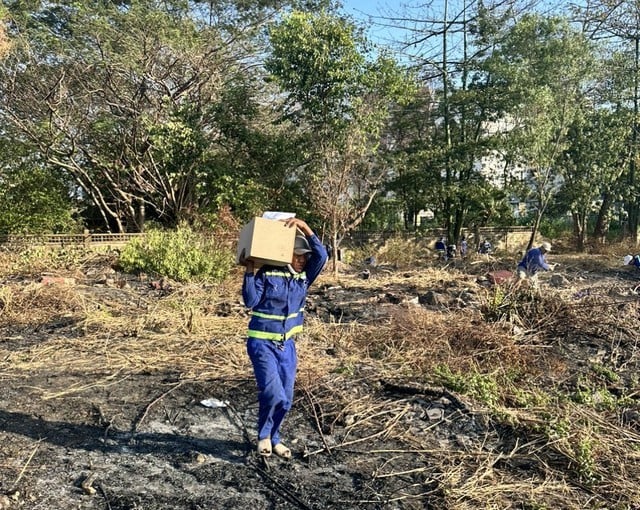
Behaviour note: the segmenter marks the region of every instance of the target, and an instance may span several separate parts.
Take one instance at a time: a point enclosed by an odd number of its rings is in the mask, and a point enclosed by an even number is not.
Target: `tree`
[[[419,212],[437,204],[441,185],[440,168],[435,165],[441,151],[435,142],[436,120],[435,97],[429,88],[423,87],[417,93],[414,98],[402,107],[394,109],[389,123],[385,131],[385,137],[393,141],[393,147],[391,151],[390,166],[392,171],[386,183],[386,190],[396,198],[401,205],[402,215],[405,229],[416,227]]]
[[[33,153],[31,145],[21,141],[18,134],[4,127],[0,141],[0,213],[0,234],[33,234],[67,232],[81,229],[78,221],[79,205],[73,198],[73,182],[64,173],[48,167],[37,154]]]
[[[371,62],[367,60],[366,43],[352,22],[325,11],[314,13],[294,11],[269,30],[272,52],[264,64],[286,95],[284,114],[305,132],[304,152],[307,160],[297,176],[309,194],[314,209],[327,226],[333,248],[337,251],[343,236],[361,223],[388,171],[380,158],[382,130],[389,116],[390,108],[409,97],[415,89],[409,75],[384,53]],[[334,260],[334,273],[338,269]]]
[[[600,201],[600,209],[604,202],[608,202],[618,193],[619,180],[624,171],[627,157],[627,137],[629,121],[628,116],[606,109],[598,109],[576,118],[570,127],[567,134],[568,143],[561,168],[564,183],[561,195],[568,206],[573,218],[574,232],[578,249],[583,251],[587,234],[587,221],[591,213]]]
[[[628,144],[631,155],[627,162],[625,205],[627,213],[627,233],[636,244],[638,240],[638,230],[640,222],[640,181],[638,175],[638,161],[640,154],[640,3],[636,0],[613,2],[605,0],[591,0],[578,10],[582,19],[584,32],[594,39],[606,39],[612,48],[619,48],[617,55],[626,55],[627,58],[617,60],[624,63],[618,70],[616,78],[619,93],[617,100],[627,106],[633,113],[631,120],[631,133]]]
[[[142,230],[145,216],[150,215],[169,226],[190,218],[212,202],[204,191],[238,187],[248,179],[243,163],[252,149],[247,144],[257,140],[249,132],[258,131],[256,97],[260,80],[253,61],[262,23],[278,2],[262,2],[260,7],[244,7],[242,2],[229,1],[188,3],[179,1],[100,2],[87,0],[61,3],[39,2],[14,2],[9,5],[14,49],[3,65],[0,86],[1,115],[31,139],[48,163],[69,173],[77,182],[83,197],[94,203],[106,227],[117,231]]]
[[[504,105],[501,98],[502,88],[493,80],[492,69],[484,64],[512,25],[518,13],[517,2],[475,2],[447,0],[430,6],[434,12],[421,8],[399,20],[411,20],[412,26],[406,28],[408,35],[403,47],[416,58],[425,82],[425,88],[431,91],[431,103],[428,117],[431,123],[427,137],[415,130],[412,142],[405,144],[407,161],[411,161],[412,170],[399,177],[397,183],[415,182],[420,184],[413,190],[420,190],[421,198],[406,194],[411,201],[434,210],[437,220],[446,230],[449,243],[458,240],[463,227],[471,222],[487,222],[486,211],[503,209],[502,205],[496,209],[495,200],[504,195],[481,171],[481,163],[486,157],[496,157],[496,125],[504,116]]]
[[[530,172],[530,183],[532,191],[529,199],[536,207],[528,249],[533,245],[542,218],[548,205],[560,188],[561,181],[558,165],[567,146],[567,132],[585,102],[585,85],[594,72],[594,59],[591,47],[581,33],[571,28],[564,18],[545,18],[535,15],[525,15],[509,32],[488,61],[495,79],[500,81],[506,103],[505,110],[509,128],[505,133],[507,159],[522,163]]]

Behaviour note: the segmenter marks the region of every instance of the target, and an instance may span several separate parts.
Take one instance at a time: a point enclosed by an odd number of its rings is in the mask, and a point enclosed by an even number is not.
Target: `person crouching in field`
[[[545,255],[547,253],[551,250],[551,243],[544,241],[539,247],[530,249],[527,252],[517,266],[517,274],[518,280],[522,280],[529,279],[534,288],[538,288],[538,282],[537,278],[539,271],[546,271],[553,270],[554,266],[547,263]]]
[[[296,235],[294,251],[291,263],[285,267],[263,266],[254,275],[254,263],[241,257],[240,263],[245,266],[242,294],[245,305],[252,310],[248,329],[247,352],[252,363],[258,390],[258,454],[269,457],[272,453],[289,460],[292,451],[281,442],[280,428],[287,413],[292,405],[297,365],[296,338],[303,330],[303,310],[308,290],[323,269],[328,257],[326,249],[307,223],[297,218],[290,218],[284,221],[286,226],[297,229],[301,232]]]

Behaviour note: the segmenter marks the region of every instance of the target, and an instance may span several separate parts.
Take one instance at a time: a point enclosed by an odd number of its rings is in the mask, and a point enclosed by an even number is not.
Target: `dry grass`
[[[221,317],[210,312],[215,306],[225,302],[225,297],[194,287],[183,288],[174,295],[161,300],[143,299],[135,290],[119,289],[99,289],[105,292],[97,294],[81,286],[31,284],[10,284],[3,287],[0,293],[0,327],[10,328],[32,338],[27,348],[3,353],[2,376],[7,377],[12,373],[23,371],[39,371],[63,373],[76,372],[104,374],[105,381],[117,378],[119,374],[166,371],[177,372],[186,378],[204,378],[234,376],[248,371],[244,342],[246,318],[242,316]],[[82,388],[70,388],[68,392],[81,391]]]
[[[413,483],[405,492],[387,496],[387,501],[418,501],[426,495],[438,495],[445,508],[463,509],[558,508],[637,508],[640,504],[640,424],[622,421],[623,410],[637,408],[638,355],[636,341],[640,311],[638,302],[616,293],[601,292],[579,299],[558,290],[535,296],[523,289],[505,288],[499,292],[482,290],[464,270],[427,268],[362,280],[342,276],[338,282],[324,276],[319,283],[378,293],[409,286],[416,289],[439,288],[458,293],[471,289],[481,302],[478,307],[442,310],[401,303],[382,321],[327,322],[308,317],[304,340],[300,342],[299,403],[315,422],[320,435],[334,437],[308,456],[336,449],[358,455],[384,448],[388,461],[372,467],[372,483],[396,479]],[[251,375],[244,340],[247,317],[238,304],[239,276],[220,287],[184,286],[160,298],[133,288],[98,288],[91,286],[46,286],[12,276],[0,290],[0,329],[12,333],[0,342],[0,379],[18,378],[32,372],[93,374],[89,382],[61,389],[41,389],[43,399],[59,398],[83,392],[92,385],[112,385],[134,373],[169,372],[190,379],[238,378]],[[421,417],[423,403],[445,394],[459,409],[446,419],[451,429],[474,426],[470,444],[456,445],[448,438],[435,439],[435,424]],[[577,258],[570,263],[580,272],[603,268]],[[77,269],[69,268],[56,274],[77,274]]]
[[[4,58],[7,55],[11,48],[11,44],[5,30],[4,26],[0,24],[0,59]],[[0,17],[0,21],[3,21]]]

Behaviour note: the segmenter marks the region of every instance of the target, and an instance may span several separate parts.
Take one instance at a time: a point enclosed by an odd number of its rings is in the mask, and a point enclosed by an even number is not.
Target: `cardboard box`
[[[291,263],[297,229],[285,226],[285,222],[256,217],[243,227],[240,233],[237,250],[236,262],[239,262],[241,251],[245,249],[245,258],[251,258],[257,266],[268,265],[282,266]]]

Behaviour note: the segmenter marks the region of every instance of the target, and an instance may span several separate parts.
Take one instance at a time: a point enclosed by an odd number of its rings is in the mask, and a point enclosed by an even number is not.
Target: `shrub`
[[[573,234],[571,222],[565,217],[553,218],[545,218],[541,221],[539,230],[541,235],[550,239],[558,239],[562,237],[569,237]]]
[[[133,272],[151,272],[180,281],[187,281],[198,279],[221,281],[226,277],[233,263],[233,255],[231,251],[213,238],[206,237],[185,226],[180,226],[174,231],[152,230],[148,232],[144,238],[137,239],[127,244],[120,256],[118,264],[124,271]]]

